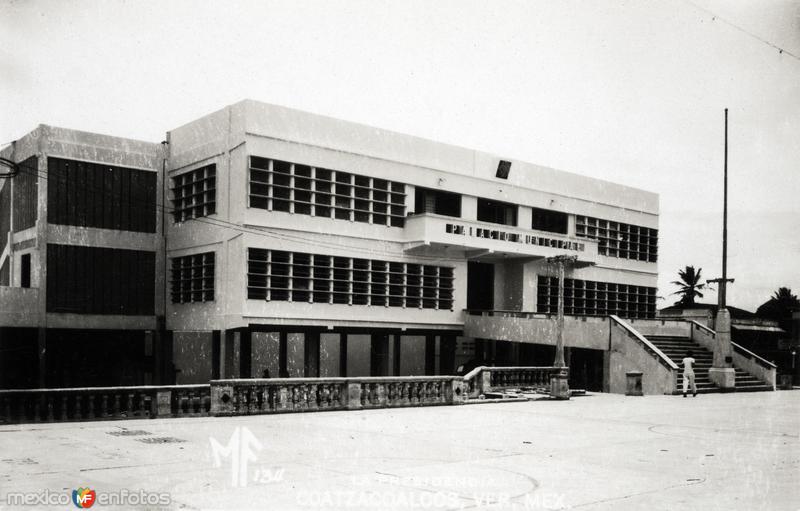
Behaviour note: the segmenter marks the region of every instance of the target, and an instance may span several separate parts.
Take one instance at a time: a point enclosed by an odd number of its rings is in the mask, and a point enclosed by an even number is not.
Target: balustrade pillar
[[[155,398],[151,403],[151,414],[156,417],[169,417],[172,413],[171,407],[172,397],[172,390],[158,390],[156,393]]]
[[[360,383],[347,383],[347,409],[352,410],[357,410],[362,408],[361,399],[362,396],[361,385]]]

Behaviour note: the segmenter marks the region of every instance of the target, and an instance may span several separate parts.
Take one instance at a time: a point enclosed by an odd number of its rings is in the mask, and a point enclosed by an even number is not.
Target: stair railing
[[[677,371],[679,368],[677,364],[664,354],[661,350],[622,319],[615,315],[610,315],[612,325],[614,324],[626,332],[630,338],[634,340],[659,361],[663,365],[671,370]]]
[[[679,369],[676,363],[669,358],[655,345],[625,321],[615,315],[609,315],[609,362],[611,366],[609,373],[609,391],[613,393],[625,393],[627,386],[625,371],[637,370],[643,372],[642,385],[645,394],[672,394],[676,388]]]
[[[777,382],[777,366],[740,345],[731,341],[731,345],[733,349],[733,363],[735,367],[739,367],[754,376],[760,379],[775,390]],[[689,320],[692,325],[692,340],[703,345],[713,352],[713,341],[716,336],[716,332],[704,325],[693,320]]]
[[[537,366],[501,367],[478,366],[463,377],[468,398],[476,398],[487,392],[513,388],[525,387],[545,391],[549,390],[551,377],[561,372],[569,373],[569,368],[559,368],[552,366],[541,367]]]

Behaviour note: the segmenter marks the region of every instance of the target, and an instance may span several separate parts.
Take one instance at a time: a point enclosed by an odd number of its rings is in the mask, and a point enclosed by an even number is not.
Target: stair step
[[[690,349],[695,360],[694,368],[695,376],[694,380],[699,394],[717,393],[722,391],[711,381],[710,370],[713,365],[713,352],[701,346],[690,338],[668,335],[650,335],[645,337],[651,342],[667,357],[680,366],[682,360]],[[740,392],[771,391],[773,388],[741,368],[735,368],[735,390]],[[678,372],[676,381],[677,385],[674,394],[682,395],[683,376],[681,367]]]

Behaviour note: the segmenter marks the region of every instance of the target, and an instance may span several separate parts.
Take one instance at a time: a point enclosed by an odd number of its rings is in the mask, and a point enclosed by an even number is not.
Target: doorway
[[[494,306],[494,283],[495,269],[493,264],[476,262],[468,262],[467,303],[467,309],[472,310],[493,310]]]

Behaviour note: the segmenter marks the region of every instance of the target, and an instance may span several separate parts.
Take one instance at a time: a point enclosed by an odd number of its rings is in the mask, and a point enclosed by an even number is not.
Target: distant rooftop
[[[661,309],[657,312],[662,315],[668,315],[671,313],[678,313],[691,310],[699,310],[710,311],[716,315],[718,308],[718,304],[697,303],[689,305],[675,305]],[[726,307],[730,313],[732,319],[754,319],[758,316],[752,312],[739,308],[731,306],[726,306]]]

